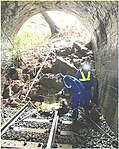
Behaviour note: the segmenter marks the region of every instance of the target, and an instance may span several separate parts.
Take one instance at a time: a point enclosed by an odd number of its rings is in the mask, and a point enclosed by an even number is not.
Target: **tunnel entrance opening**
[[[43,76],[40,82],[41,83],[35,82],[39,85],[30,93],[30,98],[35,99],[38,95],[40,93],[47,96],[55,94],[61,85],[57,87],[57,83],[55,83],[55,74],[60,73],[67,74],[75,76],[76,69],[79,69],[84,62],[87,61],[92,65],[92,69],[95,69],[94,62],[94,56],[92,46],[90,40],[91,36],[87,29],[83,26],[75,16],[68,14],[64,12],[56,11],[49,11],[40,13],[33,16],[24,23],[20,29],[15,39],[15,43],[19,52],[20,61],[16,62],[19,63],[16,67],[20,68],[22,71],[15,76],[10,75],[14,78],[11,79],[19,79],[23,78],[23,80],[29,84],[35,77],[39,69],[42,65],[47,54],[50,49],[53,48],[53,53],[50,58],[48,58],[46,62],[42,71]],[[59,29],[58,33],[52,36],[52,31],[50,23]],[[14,95],[19,92],[19,85],[16,90],[13,84],[12,90]],[[5,94],[3,90],[3,98],[10,96]],[[26,85],[25,90],[27,90],[29,85]],[[47,13],[48,17],[45,17],[44,13]],[[51,19],[51,22],[48,21]]]
[[[77,68],[78,70],[84,62],[87,61],[91,64],[93,70],[95,68],[94,63],[94,56],[93,51],[90,40],[91,36],[86,28],[78,21],[76,17],[70,15],[63,12],[52,12],[47,12],[56,25],[59,29],[59,32],[56,34],[51,36],[50,29],[48,25],[41,14],[38,14],[29,19],[21,28],[17,35],[16,41],[18,42],[18,48],[20,48],[20,57],[19,68],[15,72],[15,74],[10,74],[13,72],[9,72],[10,76],[13,81],[10,85],[10,89],[13,96],[18,94],[18,99],[24,100],[24,96],[29,90],[31,84],[34,83],[28,95],[32,101],[41,101],[43,96],[46,103],[54,103],[60,101],[56,99],[55,95],[62,87],[62,83],[56,83],[56,73],[62,73],[65,75],[71,75],[75,77]],[[42,42],[40,37],[36,39],[38,39],[37,46],[34,47],[30,46],[33,44],[31,40],[38,35],[43,36]],[[6,87],[3,92],[3,98],[11,96],[9,93],[5,94]],[[41,72],[38,77],[35,81],[34,80],[41,67],[44,66]],[[10,102],[11,105],[17,104],[16,98],[14,102]],[[52,50],[49,56],[45,62],[45,60],[50,50]],[[69,101],[70,96],[66,97]],[[27,50],[21,51],[22,48]],[[27,47],[21,47],[25,45]],[[19,79],[21,81],[15,81]],[[31,36],[28,34],[31,33]],[[39,103],[35,103],[39,105]],[[56,20],[54,19],[59,18]],[[27,39],[28,36],[28,41]],[[39,44],[40,41],[40,46]],[[54,106],[55,108],[55,103]],[[56,106],[57,108],[57,103]],[[7,101],[6,102],[7,105]]]
[[[42,78],[41,83],[39,83],[42,87],[38,87],[34,93],[30,93],[30,97],[34,98],[33,99],[37,98],[38,94],[40,93],[44,95],[55,94],[57,91],[55,80],[55,74],[60,73],[60,72],[66,74],[72,75],[75,76],[76,71],[85,61],[89,61],[92,66],[93,70],[94,68],[94,58],[93,51],[90,40],[91,36],[88,31],[79,21],[75,16],[68,14],[64,12],[56,11],[48,11],[47,14],[48,20],[45,16],[44,18],[44,13],[40,14],[37,14],[32,17],[25,22],[20,29],[15,40],[19,50],[20,58],[21,59],[18,65],[21,70],[22,68],[23,74],[17,74],[20,75],[29,75],[29,77],[23,79],[26,81],[34,78],[38,71],[39,67],[41,67],[48,52],[52,47],[53,49],[54,54],[49,58],[48,58],[42,71],[43,74],[48,74],[48,76]],[[48,19],[51,19],[53,23],[51,23],[59,28],[59,33],[52,35],[51,36],[52,32],[51,26],[47,23],[49,23]],[[22,76],[18,76],[15,78],[12,79],[16,79],[24,77]],[[40,89],[43,87],[45,89]],[[14,92],[17,93],[17,91]]]
[[[52,37],[47,38],[47,42],[45,39],[46,37],[42,34],[46,34],[46,36],[51,36],[51,33],[49,33],[49,29],[51,29],[46,22],[42,15],[40,14],[33,16],[20,30],[18,34],[19,38],[20,37],[19,33],[24,33],[25,29],[28,29],[31,33],[33,28],[33,30],[34,35],[36,36],[36,34],[44,36],[42,41],[38,40],[38,42],[42,42],[46,47],[44,49],[41,43],[40,47],[38,43],[34,48],[29,48],[30,50],[26,52],[21,53],[21,57],[23,61],[29,65],[28,67],[31,69],[30,79],[34,78],[38,71],[39,65],[43,66],[40,63],[44,62],[43,58],[44,59],[48,52],[51,48],[54,48],[53,52],[56,52],[50,59],[48,58],[44,67],[42,71],[43,74],[48,74],[48,76],[44,77],[41,81],[42,86],[45,88],[45,91],[39,91],[44,95],[48,94],[47,95],[51,94],[51,95],[57,92],[57,87],[55,91],[55,82],[51,83],[49,82],[52,82],[52,78],[50,78],[51,74],[54,75],[61,72],[62,73],[71,75],[75,76],[76,70],[80,68],[82,63],[86,62],[87,61],[91,64],[93,69],[94,69],[94,57],[92,47],[89,45],[92,43],[86,44],[90,39],[90,35],[83,25],[79,22],[75,16],[62,12],[56,11],[48,11],[49,18],[51,18],[54,23],[59,29],[60,30],[58,34],[52,35]],[[35,96],[34,92],[30,97],[34,98],[38,96],[37,92]],[[52,44],[51,45],[49,49],[46,45],[48,41],[48,44]],[[42,25],[45,26],[45,29],[40,28]],[[30,40],[29,39],[31,45],[32,43],[31,38]],[[40,20],[39,22],[38,20],[38,16]],[[30,36],[32,38],[35,36]],[[39,25],[41,22],[41,26]],[[53,100],[52,98],[52,102],[54,102]],[[35,28],[34,26],[35,23]],[[87,46],[86,48],[85,45]],[[56,69],[58,68],[59,70]]]
[[[46,40],[52,36],[52,28],[54,27],[58,27],[60,32],[64,31],[67,32],[67,36],[73,36],[71,37],[74,43],[77,40],[85,44],[89,42],[91,38],[91,36],[87,29],[83,26],[75,16],[61,11],[46,11],[48,12],[39,13],[35,15],[30,18],[22,25],[15,38],[14,39],[14,43],[20,50],[27,49],[31,49],[42,43]],[[52,19],[51,20],[51,21],[48,20]]]
[[[98,88],[99,94],[101,111],[105,116],[107,119],[108,123],[113,130],[117,131],[118,117],[117,97],[118,91],[117,79],[118,77],[117,73],[118,67],[117,62],[118,56],[117,51],[117,36],[118,38],[117,29],[117,17],[118,3],[116,2],[102,2],[104,3],[96,2],[42,2],[22,2],[18,2],[14,1],[16,2],[2,2],[2,27],[7,34],[11,37],[13,37],[17,32],[23,23],[27,19],[33,15],[40,12],[44,11],[55,10],[64,10],[71,13],[71,14],[75,14],[84,25],[86,19],[86,23],[87,27],[92,34],[93,47],[94,51],[96,68],[96,72],[98,73],[99,85],[99,90]],[[29,71],[30,77],[32,78],[37,71],[35,68],[35,71]],[[51,74],[51,69],[49,69],[51,65],[49,65],[49,67],[44,69],[45,73],[50,72]],[[62,61],[68,63],[69,59],[64,56],[65,57],[63,57],[65,61]],[[76,57],[73,58],[76,64]],[[39,58],[39,61],[42,61],[42,58]],[[62,53],[66,53],[63,50]],[[93,28],[92,30],[91,32],[91,28]],[[45,57],[45,53],[44,51],[44,55]],[[78,63],[77,66],[79,66]]]

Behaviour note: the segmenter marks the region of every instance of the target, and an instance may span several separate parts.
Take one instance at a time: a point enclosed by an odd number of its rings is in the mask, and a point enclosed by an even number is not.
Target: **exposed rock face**
[[[7,98],[11,97],[12,93],[12,91],[10,85],[5,85],[3,92],[3,98]]]
[[[18,93],[20,90],[23,90],[24,83],[22,81],[18,80],[14,80],[11,85],[11,88],[14,94]]]
[[[66,60],[61,57],[58,57],[55,63],[54,63],[51,72],[52,70],[52,73],[56,74],[62,72],[65,76],[65,74],[70,75],[71,75],[75,76],[76,72],[76,69],[73,67],[74,66],[69,63],[69,64],[65,61]]]
[[[118,37],[117,28],[117,23],[118,19],[117,18],[117,14],[118,2],[82,2],[78,1],[72,2],[59,2],[61,1],[53,2],[44,2],[46,1],[40,2],[19,2],[17,1],[11,2],[6,1],[1,3],[2,10],[1,8],[2,29],[10,36],[8,37],[12,37],[17,33],[24,22],[29,18],[35,14],[39,13],[43,11],[58,10],[67,12],[76,15],[80,22],[86,26],[92,36],[92,45],[86,45],[92,47],[94,52],[95,64],[96,71],[98,75],[99,87],[99,105],[103,114],[104,114],[111,128],[117,131],[117,116],[118,110],[117,106],[118,84],[117,86],[118,78],[118,71],[117,73],[118,68],[118,64],[117,41]],[[6,42],[6,38],[2,30],[2,40]],[[40,61],[42,61],[41,58]]]

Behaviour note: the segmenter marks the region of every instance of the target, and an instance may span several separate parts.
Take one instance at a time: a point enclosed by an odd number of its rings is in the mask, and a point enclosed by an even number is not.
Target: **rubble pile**
[[[24,102],[25,96],[37,73],[43,64],[44,61],[50,49],[52,51],[51,52],[46,62],[43,67],[42,71],[39,75],[34,84],[28,96],[32,99],[36,98],[39,94],[43,95],[52,94],[56,93],[62,86],[62,84],[56,82],[56,76],[54,76],[58,73],[61,73],[75,76],[76,71],[81,65],[85,60],[87,60],[91,63],[93,68],[94,68],[94,59],[93,52],[91,48],[91,42],[87,43],[82,43],[84,42],[77,40],[81,38],[76,36],[75,36],[74,32],[72,33],[74,37],[70,36],[72,35],[65,31],[64,32],[57,34],[54,36],[46,40],[44,44],[40,45],[39,45],[33,49],[30,49],[26,51],[24,51],[19,55],[21,55],[19,64],[19,68],[9,68],[9,72],[7,74],[7,80],[4,84],[4,88],[2,96],[3,100],[2,99],[2,104],[9,104],[18,105],[23,102]]]

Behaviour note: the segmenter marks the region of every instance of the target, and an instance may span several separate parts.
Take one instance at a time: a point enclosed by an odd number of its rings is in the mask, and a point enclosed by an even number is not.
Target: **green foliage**
[[[35,34],[32,32],[25,31],[20,33],[14,38],[14,43],[16,47],[20,50],[31,49],[35,47],[37,45],[43,42],[44,40],[43,36],[42,38],[38,33],[36,34],[35,32]]]
[[[7,48],[3,49],[3,58],[2,56],[3,61],[2,59],[3,64],[7,64],[9,67],[13,62],[14,64],[14,62],[17,57],[17,53],[15,49],[13,48]]]
[[[37,33],[33,34],[33,32],[27,31],[23,31],[18,34],[17,35],[14,39],[13,42],[15,48],[12,47],[8,48],[4,48],[3,51],[2,65],[4,66],[6,63],[8,66],[15,63],[15,61],[19,55],[17,54],[17,50],[19,50],[19,54],[20,54],[20,50],[21,51],[34,48],[37,45],[42,43],[42,41],[43,43],[46,37],[45,36],[43,37],[42,35],[42,37]]]

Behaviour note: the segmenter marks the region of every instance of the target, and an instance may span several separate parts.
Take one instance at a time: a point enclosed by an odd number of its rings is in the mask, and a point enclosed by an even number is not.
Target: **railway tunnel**
[[[118,82],[118,55],[117,44],[118,46],[117,37],[118,39],[117,26],[118,17],[117,13],[118,7],[118,2],[77,2],[79,1],[73,2],[59,2],[61,1],[53,2],[16,2],[18,1],[13,2],[9,2],[5,1],[6,2],[1,2],[1,18],[2,24],[1,22],[2,32],[2,44],[6,43],[7,39],[6,38],[5,33],[12,39],[18,32],[23,24],[31,17],[36,14],[41,13],[45,11],[63,11],[71,14],[77,17],[80,21],[86,28],[91,36],[90,43],[94,54],[95,66],[97,76],[98,80],[98,99],[99,103],[98,105],[108,124],[113,131],[117,132],[118,126]]]

